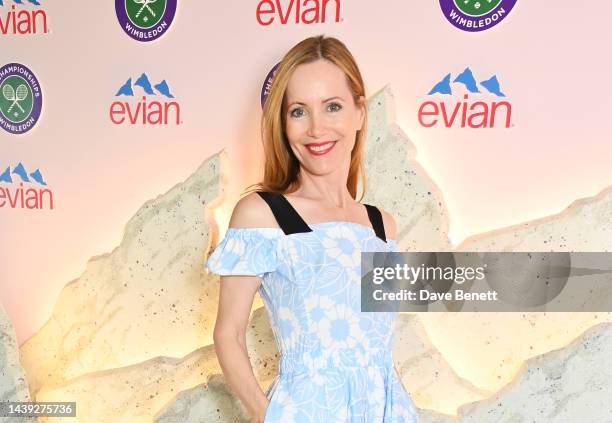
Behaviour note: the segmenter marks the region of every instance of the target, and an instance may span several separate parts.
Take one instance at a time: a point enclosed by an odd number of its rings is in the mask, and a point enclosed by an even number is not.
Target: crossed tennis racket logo
[[[156,0],[132,0],[134,3],[142,5],[138,11],[135,16],[137,18],[141,15],[144,10],[147,9],[150,14],[154,17],[156,17],[156,15],[154,11],[149,5],[154,3],[158,1]]]
[[[17,86],[16,91],[11,85],[7,84],[2,88],[2,94],[5,99],[12,102],[10,106],[7,111],[7,113],[11,113],[11,112],[16,105],[20,109],[23,114],[26,111],[21,107],[20,103],[28,98],[29,90],[25,84],[21,84]]]
[[[485,2],[490,3],[494,0],[482,0],[480,1],[476,1],[475,5],[474,3],[474,8],[477,9],[479,9],[481,6],[481,1],[487,1]],[[473,0],[463,0],[463,4],[466,5],[471,1]]]

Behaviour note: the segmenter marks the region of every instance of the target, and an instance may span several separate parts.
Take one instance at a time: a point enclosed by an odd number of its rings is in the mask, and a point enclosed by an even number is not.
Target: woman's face
[[[291,148],[303,168],[317,176],[340,170],[349,171],[351,152],[356,142],[356,133],[363,125],[365,114],[364,97],[359,98],[359,104],[355,104],[346,76],[340,68],[327,60],[321,59],[314,62],[298,65],[288,81],[283,108],[285,120],[285,132]]]

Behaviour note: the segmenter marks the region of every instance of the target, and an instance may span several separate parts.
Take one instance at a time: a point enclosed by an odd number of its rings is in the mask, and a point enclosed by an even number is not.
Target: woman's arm
[[[260,278],[256,276],[222,276],[220,284],[220,294],[218,312],[213,335],[215,352],[228,385],[244,406],[250,418],[256,423],[262,423],[268,403],[269,402],[257,381],[250,363],[246,346],[246,330],[254,296],[261,282]]]
[[[258,276],[221,276],[219,304],[213,336],[215,351],[227,383],[233,393],[238,397],[252,421],[256,423],[262,423],[269,401],[260,387],[255,377],[248,355],[246,344],[246,331],[254,297],[262,281]],[[236,204],[228,227],[271,227],[278,226],[268,206],[259,195],[254,193],[246,196]]]

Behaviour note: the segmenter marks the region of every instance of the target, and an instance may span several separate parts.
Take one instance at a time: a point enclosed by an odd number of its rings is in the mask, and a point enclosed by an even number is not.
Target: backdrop
[[[610,128],[612,97],[606,83],[612,73],[612,61],[603,49],[610,37],[609,22],[612,3],[602,0],[590,2],[588,7],[573,1],[426,1],[306,0],[144,1],[2,0],[0,4],[0,297],[21,344],[48,319],[60,290],[83,272],[88,258],[111,251],[120,241],[125,224],[143,203],[188,177],[207,157],[226,148],[231,169],[228,191],[233,196],[258,177],[261,153],[259,133],[260,97],[266,75],[292,45],[309,36],[323,34],[340,38],[354,54],[366,82],[368,96],[388,85],[395,96],[396,121],[417,148],[417,158],[443,193],[450,218],[450,237],[455,245],[471,235],[559,212],[575,199],[596,194],[612,183]],[[218,224],[223,227],[232,204],[223,204]]]

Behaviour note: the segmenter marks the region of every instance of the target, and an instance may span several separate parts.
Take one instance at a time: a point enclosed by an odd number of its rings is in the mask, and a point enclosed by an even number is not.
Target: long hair
[[[263,143],[265,159],[263,181],[249,186],[245,193],[258,190],[276,193],[291,193],[299,188],[299,174],[300,164],[290,147],[285,134],[285,117],[283,111],[283,104],[288,81],[297,66],[321,59],[327,60],[339,67],[344,73],[355,102],[362,96],[365,100],[365,88],[361,74],[353,56],[344,44],[336,38],[321,35],[305,39],[289,50],[280,63],[264,105],[261,123],[261,135]],[[354,200],[357,196],[358,177],[361,177],[362,189],[361,200],[365,191],[365,173],[363,163],[363,154],[367,125],[367,105],[362,127],[357,131],[355,144],[351,154],[351,159],[347,181],[347,187]]]

